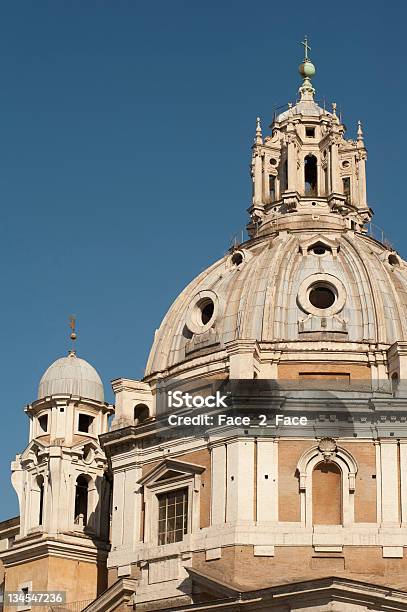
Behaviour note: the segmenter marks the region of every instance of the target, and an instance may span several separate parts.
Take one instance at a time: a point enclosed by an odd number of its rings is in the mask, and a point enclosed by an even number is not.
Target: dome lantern
[[[299,90],[301,96],[301,100],[312,100],[315,93],[315,90],[312,84],[310,79],[315,75],[316,70],[314,64],[310,60],[308,56],[308,52],[311,48],[308,43],[308,39],[306,35],[302,43],[301,43],[304,47],[305,54],[304,57],[304,61],[300,64],[299,69],[299,73],[304,79],[302,84]]]

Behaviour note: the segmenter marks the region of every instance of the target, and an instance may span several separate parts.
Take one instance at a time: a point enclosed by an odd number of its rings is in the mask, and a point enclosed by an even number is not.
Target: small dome
[[[42,377],[39,385],[38,396],[39,399],[52,395],[59,394],[65,394],[76,395],[85,398],[95,400],[100,402],[104,402],[104,391],[102,382],[96,370],[86,361],[76,356],[75,352],[70,352],[67,357],[60,358],[50,365]]]

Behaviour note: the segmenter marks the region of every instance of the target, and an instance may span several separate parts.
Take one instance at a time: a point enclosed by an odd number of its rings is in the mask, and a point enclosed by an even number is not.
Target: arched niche
[[[297,475],[299,479],[299,486],[301,498],[301,521],[304,526],[311,528],[314,524],[313,480],[314,470],[319,464],[324,463],[332,464],[336,467],[332,469],[331,474],[336,474],[336,476],[331,475],[332,482],[338,481],[338,470],[340,470],[341,498],[341,524],[347,526],[354,524],[354,497],[356,477],[358,469],[357,462],[349,452],[345,449],[336,445],[336,442],[332,438],[321,439],[318,446],[315,446],[303,453],[297,465]]]

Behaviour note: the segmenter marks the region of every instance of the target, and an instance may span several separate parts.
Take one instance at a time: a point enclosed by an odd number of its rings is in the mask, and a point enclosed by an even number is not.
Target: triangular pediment
[[[87,439],[85,440],[81,440],[81,442],[77,444],[75,444],[72,448],[72,450],[79,451],[77,450],[82,451],[86,448],[90,448],[94,450],[95,453],[98,453],[103,454],[99,445],[95,440],[91,439]]]
[[[302,605],[304,601],[312,601],[316,609],[324,609],[328,603],[334,605],[340,602],[346,602],[352,605],[352,609],[365,609],[366,601],[377,609],[406,610],[407,595],[404,586],[400,588],[399,583],[406,584],[402,576],[387,577],[367,575],[359,575],[361,579],[355,579],[355,576],[349,573],[321,576],[310,575],[308,579],[299,580],[276,577],[264,578],[264,582],[270,581],[270,585],[256,589],[242,589],[231,583],[217,579],[193,568],[186,568],[192,583],[193,598],[195,592],[199,594],[200,610],[216,610],[219,606],[217,601],[227,599],[231,610],[234,605],[238,608],[244,600],[246,610],[273,609],[277,599],[280,605],[278,609],[297,609],[297,605]]]
[[[316,233],[316,234],[300,242],[300,249],[303,255],[306,255],[310,249],[314,246],[323,246],[327,248],[327,250],[331,251],[334,256],[338,253],[339,246],[336,240],[331,238],[327,236],[322,233]]]
[[[21,461],[27,461],[32,460],[36,463],[38,459],[38,455],[44,451],[46,447],[40,443],[36,440],[32,440],[23,452],[21,456]]]
[[[140,485],[150,485],[158,481],[171,480],[184,477],[190,477],[202,473],[205,469],[204,467],[199,465],[180,461],[173,459],[165,459],[158,464],[138,481]]]

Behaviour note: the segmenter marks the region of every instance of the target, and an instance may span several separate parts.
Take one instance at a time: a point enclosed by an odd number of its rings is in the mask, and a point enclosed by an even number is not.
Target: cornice
[[[50,408],[53,406],[65,406],[69,404],[77,405],[79,404],[89,406],[97,409],[109,414],[114,414],[114,405],[110,404],[107,402],[101,402],[79,396],[67,394],[55,394],[44,398],[40,398],[25,406],[25,412],[29,414],[35,414],[46,408]]]
[[[80,561],[91,562],[95,563],[106,559],[110,549],[110,545],[101,541],[96,545],[93,540],[81,541],[81,538],[72,538],[71,542],[56,540],[50,538],[42,539],[36,539],[28,537],[18,541],[12,548],[5,551],[0,554],[0,559],[6,568],[30,561],[45,558],[51,556]]]

